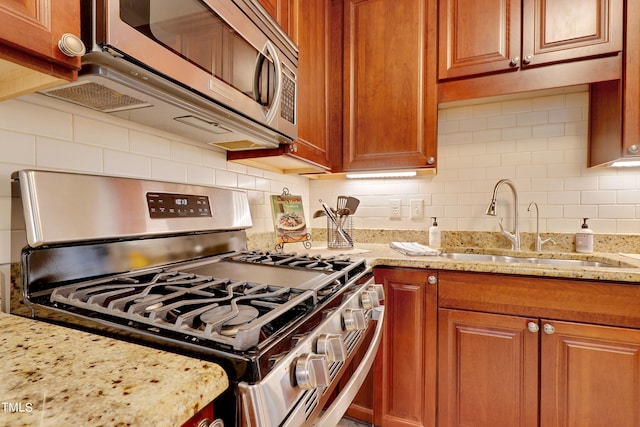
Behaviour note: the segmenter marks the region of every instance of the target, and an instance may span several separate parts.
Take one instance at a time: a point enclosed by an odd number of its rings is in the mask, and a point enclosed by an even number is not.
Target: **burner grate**
[[[154,330],[166,330],[185,334],[189,337],[228,345],[237,350],[246,350],[255,346],[310,310],[316,301],[313,291],[302,291],[289,288],[243,282],[164,269],[142,274],[133,274],[97,281],[69,285],[57,288],[51,293],[51,303],[89,310],[114,318],[146,325]]]

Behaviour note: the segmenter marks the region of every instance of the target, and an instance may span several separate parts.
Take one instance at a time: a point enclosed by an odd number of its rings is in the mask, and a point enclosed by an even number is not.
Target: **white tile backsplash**
[[[533,220],[526,210],[530,201],[535,200],[540,208],[541,232],[572,232],[579,228],[582,216],[591,218],[590,223],[596,233],[640,233],[640,170],[587,169],[588,91],[576,92],[540,95],[500,101],[490,100],[478,105],[450,106],[439,110],[438,175],[404,179],[370,180],[308,180],[299,176],[284,175],[227,162],[224,153],[179,137],[37,95],[0,102],[0,251],[0,263],[8,262],[9,175],[14,170],[32,167],[80,171],[243,188],[248,191],[254,224],[249,233],[272,232],[270,197],[287,187],[291,194],[302,194],[312,227],[325,227],[326,218],[310,219],[313,212],[320,208],[319,197],[333,205],[338,195],[350,194],[360,198],[362,202],[354,219],[354,228],[425,229],[431,224],[428,217],[436,216],[443,230],[498,231],[497,219],[483,215],[495,184],[501,177],[515,180],[519,192],[520,214],[529,229]],[[416,198],[425,200],[425,220],[409,219],[409,201]],[[390,198],[401,199],[403,217],[399,220],[388,220]],[[498,199],[511,203],[506,187]],[[507,205],[499,209],[507,215]]]
[[[640,233],[640,170],[587,169],[588,91],[583,87],[577,91],[573,89],[551,94],[547,93],[533,94],[523,99],[488,100],[478,105],[446,105],[439,111],[438,162],[438,175],[404,179],[394,179],[365,182],[329,181],[321,180],[309,182],[312,202],[319,197],[331,200],[341,194],[351,194],[363,200],[354,220],[355,228],[375,227],[389,229],[429,228],[430,221],[410,220],[408,207],[410,198],[429,198],[430,203],[425,205],[425,216],[439,216],[438,221],[444,230],[498,231],[498,219],[483,215],[498,179],[509,178],[515,182],[519,193],[519,209],[524,231],[531,231],[536,218],[527,209],[529,202],[536,201],[540,209],[540,224],[542,232],[575,232],[580,226],[582,216],[591,218],[589,222],[596,233]],[[399,198],[402,202],[403,219],[388,220],[390,198]],[[510,205],[510,196],[505,186],[498,199]],[[511,216],[510,209],[503,205],[500,210],[506,218]],[[325,226],[321,220],[312,220],[313,226]],[[415,183],[419,183],[419,193],[415,191]]]
[[[128,121],[34,94],[22,98],[0,102],[0,264],[10,262],[10,176],[13,171],[28,168],[39,168],[103,174],[240,188],[248,191],[254,224],[249,233],[263,233],[273,231],[270,207],[270,195],[281,193],[286,185],[292,194],[301,194],[305,202],[305,211],[309,210],[309,186],[307,178],[277,174],[226,162],[226,153],[181,137],[152,129]]]

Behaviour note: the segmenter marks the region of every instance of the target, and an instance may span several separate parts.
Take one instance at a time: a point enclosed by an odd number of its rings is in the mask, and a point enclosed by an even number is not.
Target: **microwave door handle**
[[[254,86],[254,93],[257,101],[260,102],[260,83],[263,66],[262,68],[263,61],[268,60],[265,56],[270,56],[273,62],[275,71],[274,92],[273,98],[270,104],[266,106],[265,121],[270,124],[277,112],[277,107],[279,104],[281,95],[282,79],[282,70],[277,51],[274,46],[270,41],[267,41],[261,55],[263,56],[259,56],[255,67]]]

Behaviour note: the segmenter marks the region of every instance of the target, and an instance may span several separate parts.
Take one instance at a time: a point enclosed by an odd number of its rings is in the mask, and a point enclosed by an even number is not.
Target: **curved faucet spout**
[[[505,184],[512,190],[514,202],[514,212],[513,216],[514,220],[514,232],[510,233],[503,228],[501,221],[499,223],[502,235],[506,237],[511,243],[512,249],[519,251],[520,249],[520,235],[518,217],[518,194],[514,182],[508,179],[501,179],[496,184],[493,191],[492,199],[487,209],[486,214],[492,216],[496,216],[497,193],[502,185]]]

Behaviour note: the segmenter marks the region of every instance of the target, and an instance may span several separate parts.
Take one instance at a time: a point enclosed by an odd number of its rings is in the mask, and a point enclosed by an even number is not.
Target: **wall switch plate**
[[[422,199],[414,199],[410,200],[410,218],[413,219],[420,219],[424,218],[424,200]]]
[[[390,209],[389,216],[390,219],[400,219],[401,217],[401,200],[399,199],[390,199],[389,202]]]

